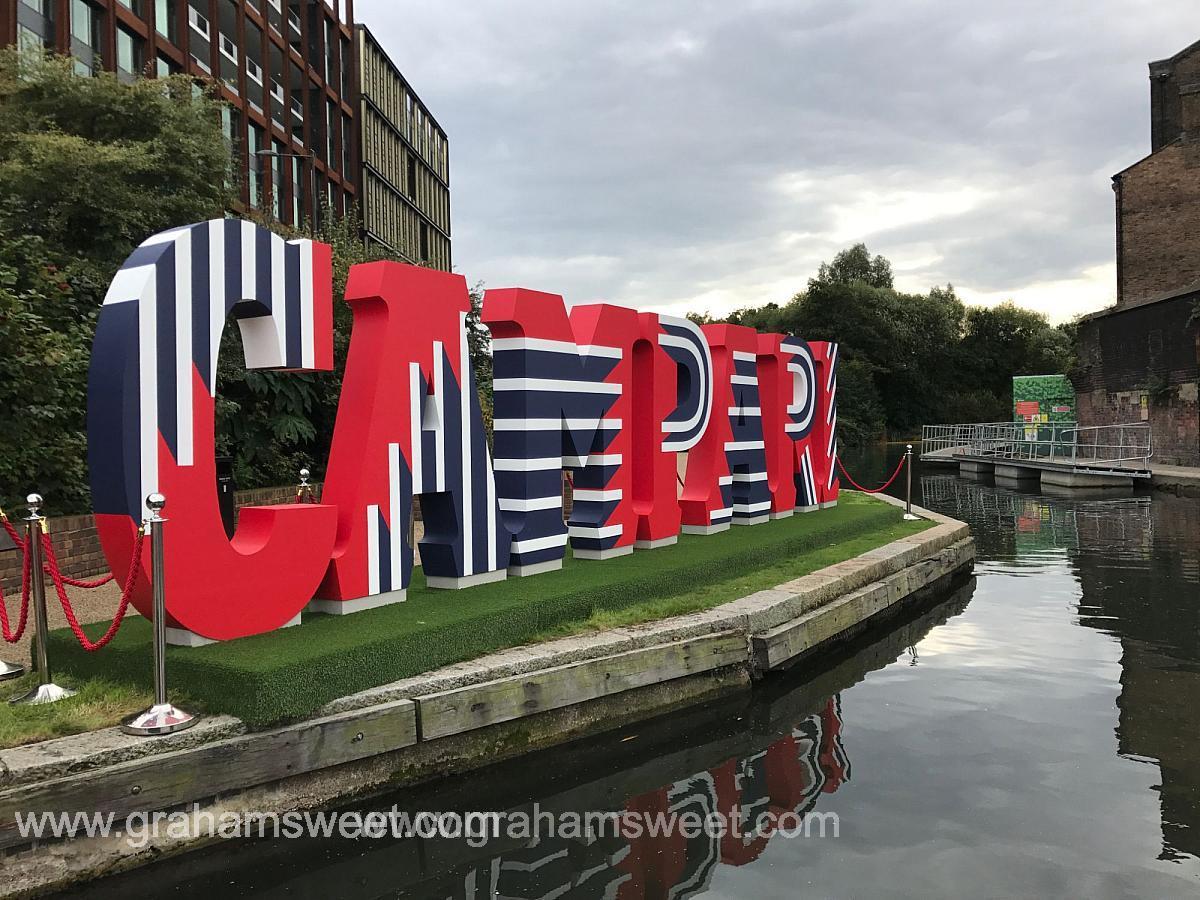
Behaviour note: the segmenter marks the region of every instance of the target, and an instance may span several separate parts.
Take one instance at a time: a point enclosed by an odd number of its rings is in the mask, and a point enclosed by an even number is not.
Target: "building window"
[[[234,187],[234,173],[240,170],[239,160],[240,156],[241,113],[229,104],[222,104],[222,126],[229,150],[231,163],[226,186],[231,189]]]
[[[272,148],[274,155],[270,157],[272,181],[272,214],[276,220],[283,221],[283,159],[282,155],[286,150],[281,142],[272,140]]]
[[[326,133],[327,137],[326,152],[326,161],[330,168],[334,168],[338,156],[336,152],[336,145],[335,124],[337,120],[333,101],[326,100]]]
[[[177,43],[177,7],[176,0],[155,0],[155,23],[156,31],[173,43]]]
[[[292,207],[292,225],[300,226],[303,219],[303,198],[305,194],[304,185],[305,184],[301,158],[294,155],[291,159],[291,185]]]
[[[119,4],[132,11],[139,17],[143,16],[143,0],[118,0]]]
[[[52,0],[22,0],[22,9],[18,10],[16,17],[17,21],[16,46],[20,52],[38,51],[47,46],[53,46],[55,42],[54,10],[57,4]]]
[[[92,46],[93,32],[93,20],[94,12],[91,6],[82,0],[72,0],[71,17],[71,33],[73,39],[88,46]]]
[[[118,27],[116,32],[117,66],[119,72],[129,76],[134,76],[141,70],[142,40],[122,27]]]
[[[350,47],[350,42],[344,39],[340,41],[340,82],[339,91],[340,95],[344,100],[350,97],[350,89],[351,69],[353,57]]]
[[[261,174],[263,158],[257,154],[264,149],[262,129],[251,122],[248,129],[248,157],[249,161],[248,172],[249,201],[251,208],[257,209],[261,206],[262,194],[262,178]]]
[[[81,74],[91,74],[94,70],[99,53],[103,18],[101,13],[82,0],[72,0],[71,9],[71,51],[74,58],[76,71]]]
[[[44,42],[41,36],[31,29],[22,24],[18,24],[17,48],[21,51],[27,51],[34,50],[44,47]]]

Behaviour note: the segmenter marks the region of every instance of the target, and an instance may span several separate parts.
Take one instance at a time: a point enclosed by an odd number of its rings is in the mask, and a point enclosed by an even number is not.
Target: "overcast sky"
[[[571,302],[606,300],[645,309],[718,312],[790,298],[825,259],[857,240],[892,260],[902,289],[919,290],[950,281],[968,302],[991,303],[1009,298],[1061,320],[1115,301],[1112,175],[1149,152],[1148,64],[1200,38],[1195,0],[791,0],[595,0],[468,0],[422,4],[405,0],[356,0],[356,17],[374,31],[449,135],[455,270],[490,287],[522,286],[563,294]]]

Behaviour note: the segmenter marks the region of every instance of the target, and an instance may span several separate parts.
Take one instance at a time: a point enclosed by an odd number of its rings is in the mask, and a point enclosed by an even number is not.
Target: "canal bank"
[[[974,547],[964,523],[919,509],[929,528],[845,561],[701,613],[505,651],[334,700],[312,719],[268,731],[252,732],[232,717],[212,717],[192,731],[157,741],[133,741],[108,731],[0,752],[0,844],[7,848],[5,891],[15,896],[135,866],[212,840],[192,834],[163,835],[136,849],[117,836],[30,846],[13,825],[16,812],[91,810],[120,816],[199,803],[210,812],[282,812],[339,803],[396,786],[459,773],[745,689],[754,681],[856,635],[864,628],[947,588],[973,565]]]

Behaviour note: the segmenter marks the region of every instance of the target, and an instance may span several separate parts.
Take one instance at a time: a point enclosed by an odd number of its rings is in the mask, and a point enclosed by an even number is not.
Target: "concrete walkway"
[[[1151,469],[1152,473],[1151,484],[1153,488],[1172,492],[1185,496],[1200,496],[1200,468],[1152,464]]]

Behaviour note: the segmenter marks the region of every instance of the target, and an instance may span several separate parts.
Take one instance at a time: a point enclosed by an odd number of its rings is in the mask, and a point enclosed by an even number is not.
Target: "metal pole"
[[[906,511],[903,519],[911,521],[920,519],[912,513],[912,465],[913,445],[908,443],[906,451]]]
[[[29,515],[26,519],[26,550],[30,556],[31,578],[31,600],[34,606],[36,642],[35,660],[39,673],[39,685],[23,695],[12,698],[9,702],[13,705],[40,705],[52,703],[74,696],[76,692],[61,687],[53,683],[48,658],[48,625],[44,573],[44,563],[41,539],[45,529],[45,519],[38,513],[43,500],[40,495],[32,494],[27,497]]]
[[[146,523],[150,530],[151,546],[151,576],[153,595],[153,644],[155,701],[151,708],[124,721],[121,726],[124,733],[142,736],[168,735],[189,728],[198,721],[197,717],[171,705],[168,699],[166,684],[166,668],[165,550],[163,527],[167,520],[160,515],[167,502],[163,495],[155,493],[147,496],[146,505],[151,514]]]

